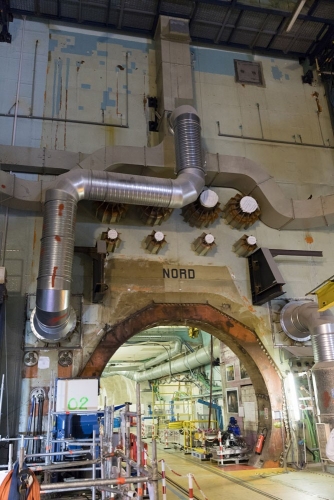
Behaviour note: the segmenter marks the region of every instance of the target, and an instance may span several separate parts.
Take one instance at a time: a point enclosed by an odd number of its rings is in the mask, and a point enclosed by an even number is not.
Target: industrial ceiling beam
[[[82,17],[82,0],[79,0],[78,11],[78,23],[81,24],[83,20]]]
[[[271,49],[272,46],[276,40],[278,36],[282,34],[283,32],[284,27],[285,23],[285,18],[283,17],[277,29],[275,34],[272,38],[267,46],[267,49]]]
[[[121,29],[123,22],[124,8],[125,4],[125,0],[121,0],[120,10],[119,15],[117,27],[117,29]]]
[[[238,27],[240,21],[243,14],[243,13],[242,9],[239,13],[239,14],[235,23],[234,28],[230,34],[226,43],[229,44]]]
[[[263,32],[265,26],[268,20],[269,16],[269,13],[265,18],[258,32],[253,41],[250,45],[250,49],[253,49],[258,41],[258,40],[260,36]]]
[[[301,23],[301,24],[294,35],[286,48],[283,52],[285,53],[283,54],[288,54],[293,45],[298,38],[299,35],[301,31],[304,24],[304,22]]]
[[[111,4],[112,0],[108,0],[108,4],[106,14],[106,18],[105,23],[107,27],[109,23],[109,19],[111,10]]]
[[[220,28],[218,33],[214,41],[215,45],[219,43],[222,36],[224,30],[231,16],[233,10],[231,7],[226,13]]]
[[[152,36],[154,37],[158,23],[160,15],[161,6],[162,0],[158,0],[157,9],[156,7],[156,12],[153,24],[152,31]]]

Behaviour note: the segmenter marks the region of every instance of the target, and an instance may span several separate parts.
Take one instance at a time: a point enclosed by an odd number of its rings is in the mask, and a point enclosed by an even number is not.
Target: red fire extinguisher
[[[262,452],[263,447],[267,434],[267,428],[264,428],[259,435],[257,441],[254,451],[256,452],[254,453],[261,454]]]

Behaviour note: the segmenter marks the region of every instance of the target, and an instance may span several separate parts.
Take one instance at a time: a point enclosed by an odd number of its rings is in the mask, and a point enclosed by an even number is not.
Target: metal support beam
[[[223,20],[222,24],[216,37],[214,41],[215,45],[219,43],[227,23],[228,22],[233,10],[231,7],[226,13],[225,17]]]
[[[310,8],[308,12],[308,16],[312,16],[315,11],[319,5],[321,0],[315,0],[313,4]]]
[[[162,0],[158,0],[158,4],[157,5],[155,18],[153,23],[152,32],[152,36],[154,37],[156,29],[158,24],[160,13],[161,6]]]
[[[253,41],[250,45],[250,49],[253,49],[255,46],[259,38],[262,33],[265,26],[269,17],[269,13],[265,18],[258,32]]]
[[[234,28],[231,33],[227,41],[227,44],[229,44],[232,38],[235,33],[236,29],[237,29],[243,13],[243,10],[241,10],[235,23]]]
[[[269,250],[273,257],[280,255],[295,256],[319,257],[323,257],[323,252],[321,251],[314,251],[294,250],[273,249],[269,249]]]
[[[287,18],[283,17],[274,36],[272,38],[267,46],[267,49],[270,49],[273,44],[279,35],[282,34],[283,30],[285,25],[286,19]]]
[[[81,24],[83,20],[82,17],[82,0],[79,0],[78,13],[78,23]]]
[[[112,0],[109,0],[108,3],[106,15],[106,18],[105,23],[107,27],[109,23],[110,12],[111,10],[111,4]]]
[[[288,53],[292,47],[294,43],[297,39],[300,32],[304,24],[304,22],[302,22],[302,23],[298,29],[297,30],[294,37],[292,39],[285,50],[284,49],[284,54],[288,54]]]
[[[121,4],[120,9],[118,22],[117,27],[117,29],[121,29],[123,22],[124,8],[125,4],[125,0],[121,0]]]

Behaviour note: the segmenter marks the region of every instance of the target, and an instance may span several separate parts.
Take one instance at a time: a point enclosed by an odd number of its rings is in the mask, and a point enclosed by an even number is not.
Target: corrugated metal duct
[[[31,326],[35,335],[42,340],[49,342],[58,342],[63,339],[75,328],[76,316],[70,305],[70,294],[74,241],[75,223],[77,204],[80,199],[175,208],[180,208],[196,200],[204,187],[205,170],[202,157],[200,120],[195,109],[190,106],[180,106],[171,115],[170,122],[174,134],[177,178],[173,180],[100,171],[73,170],[62,176],[55,188],[48,190],[45,197],[44,216],[39,273],[37,281],[36,306],[31,316]]]

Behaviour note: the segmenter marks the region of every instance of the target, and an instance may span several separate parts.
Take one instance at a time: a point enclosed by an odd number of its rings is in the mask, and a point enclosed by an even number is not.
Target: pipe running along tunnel
[[[263,467],[278,467],[283,450],[282,429],[278,426],[274,426],[272,415],[274,411],[282,413],[284,402],[282,383],[277,368],[257,336],[252,330],[228,315],[207,304],[157,304],[153,303],[133,314],[121,322],[111,327],[103,337],[80,374],[81,377],[97,377],[101,376],[107,364],[117,349],[132,337],[144,330],[158,326],[169,325],[191,325],[204,330],[223,342],[232,350],[245,366],[253,384],[256,396],[258,409],[258,427],[259,431],[265,427],[269,430],[262,454],[260,458],[263,463]]]

